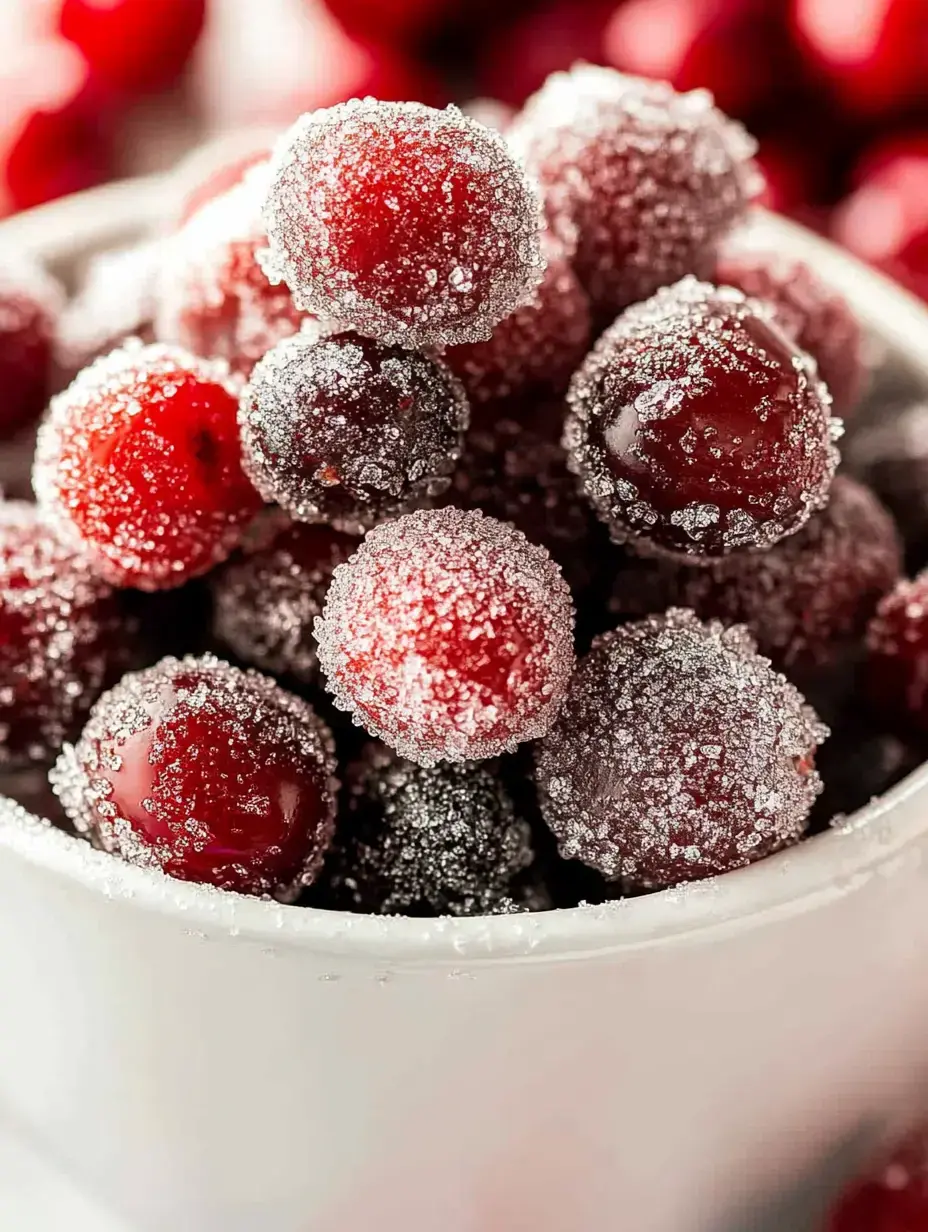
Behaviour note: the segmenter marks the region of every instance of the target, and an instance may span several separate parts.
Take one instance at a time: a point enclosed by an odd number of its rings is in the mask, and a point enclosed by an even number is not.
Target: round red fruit
[[[8,253],[0,269],[0,387],[4,391],[0,408],[0,440],[6,441],[24,427],[35,422],[45,407],[51,382],[52,355],[57,321],[64,303],[64,293],[58,282],[38,266],[21,257]]]
[[[928,571],[923,571],[913,581],[903,580],[882,600],[868,630],[868,678],[871,696],[879,712],[899,730],[912,729],[922,734],[928,733]]]
[[[854,1183],[843,1196],[827,1220],[824,1232],[922,1232],[928,1225],[928,1131],[921,1129],[910,1136],[875,1173]]]

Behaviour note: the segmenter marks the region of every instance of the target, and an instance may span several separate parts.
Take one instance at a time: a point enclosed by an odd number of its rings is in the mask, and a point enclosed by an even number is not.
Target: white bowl
[[[142,1232],[549,1232],[813,1232],[824,1203],[873,1143],[925,1107],[928,1072],[928,771],[923,769],[845,826],[750,868],[687,888],[602,906],[527,916],[457,920],[379,919],[280,906],[176,882],[100,853],[8,803],[0,809],[0,1115],[51,1161]],[[928,391],[928,312],[898,289],[806,232],[768,217],[757,223],[762,239],[806,258],[848,296],[892,363],[879,378],[883,398]],[[61,267],[93,248],[125,240],[162,209],[164,185],[151,181],[85,195],[3,224],[0,237],[36,250]]]

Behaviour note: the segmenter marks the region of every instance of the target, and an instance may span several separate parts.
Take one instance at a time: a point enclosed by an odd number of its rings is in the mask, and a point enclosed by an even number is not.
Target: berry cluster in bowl
[[[802,262],[746,244],[742,228],[761,185],[750,138],[708,96],[585,65],[551,78],[501,133],[457,109],[359,99],[306,115],[273,142],[223,154],[191,189],[189,174],[161,230],[131,250],[98,256],[70,304],[43,272],[7,268],[0,333],[4,436],[23,441],[40,415],[30,467],[34,499],[0,504],[0,749],[5,791],[47,804],[49,781],[60,821],[116,857],[222,889],[351,911],[428,915],[534,911],[637,893],[726,872],[794,843],[887,786],[918,761],[928,722],[928,577],[902,580],[904,545],[895,519],[860,474],[916,473],[928,460],[853,425],[867,379],[863,333],[844,300]],[[844,419],[856,443],[856,475],[837,472]],[[860,722],[864,693],[881,717]]]

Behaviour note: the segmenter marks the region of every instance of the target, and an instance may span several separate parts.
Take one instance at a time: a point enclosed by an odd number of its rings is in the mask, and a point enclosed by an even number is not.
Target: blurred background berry
[[[765,204],[832,236],[921,295],[928,298],[928,0],[260,0],[0,0],[0,214],[7,214],[120,175],[161,168],[204,139],[261,125],[271,132],[304,111],[367,92],[383,98],[416,98],[432,104],[475,98],[474,112],[500,125],[550,73],[582,59],[669,81],[678,89],[709,88],[722,108],[746,122],[760,142],[759,160],[767,178]]]

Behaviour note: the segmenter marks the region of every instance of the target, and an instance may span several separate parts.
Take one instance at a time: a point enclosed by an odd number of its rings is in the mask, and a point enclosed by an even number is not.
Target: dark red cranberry
[[[174,877],[246,893],[291,896],[315,877],[331,838],[335,809],[331,736],[309,705],[255,672],[243,672],[208,655],[200,658],[164,659],[156,666],[128,676],[98,701],[77,744],[65,750],[52,776],[55,788],[75,826],[132,863],[159,868]]]
[[[881,715],[900,729],[912,728],[923,734],[928,733],[928,571],[919,574],[913,581],[902,581],[882,600],[868,630],[868,680],[871,697]]]
[[[22,429],[34,423],[44,409],[50,391],[53,347],[57,320],[64,303],[64,292],[55,279],[29,260],[8,255],[0,270],[0,387],[3,391],[0,403],[0,440],[7,441]]]
[[[850,1187],[827,1219],[824,1232],[923,1232],[928,1226],[928,1132],[923,1129],[911,1135],[871,1176],[859,1180]]]
[[[350,33],[387,42],[397,41],[406,42],[413,40],[434,29],[460,6],[460,0],[324,0],[326,7]]]

